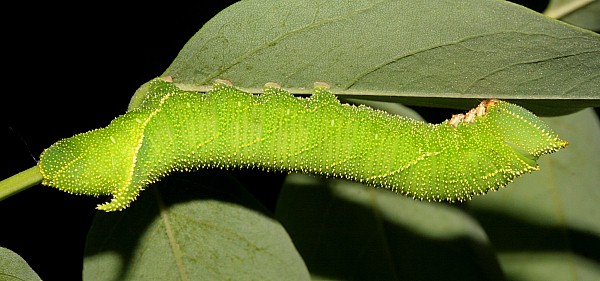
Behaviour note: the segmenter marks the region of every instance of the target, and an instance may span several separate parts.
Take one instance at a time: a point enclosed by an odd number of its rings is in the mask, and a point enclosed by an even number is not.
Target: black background
[[[78,5],[56,4],[52,1],[34,5],[26,2],[13,2],[13,8],[2,10],[2,60],[3,74],[0,106],[0,179],[6,178],[35,165],[42,150],[61,138],[106,125],[116,116],[124,113],[133,92],[143,83],[163,73],[184,45],[210,18],[235,1],[200,1],[182,4],[167,2],[145,3],[143,8],[106,3]],[[27,261],[43,280],[80,280],[85,237],[100,199],[81,196],[74,196],[44,186],[36,186],[0,202],[0,245],[17,253]]]
[[[109,3],[81,6],[66,4],[29,4],[13,2],[13,9],[3,9],[2,56],[3,75],[1,91],[0,130],[0,180],[36,165],[36,159],[43,150],[59,139],[107,125],[116,115],[124,113],[132,93],[143,83],[161,74],[169,65],[186,42],[214,15],[234,2],[230,0],[188,4],[170,4],[166,2],[132,8]],[[80,280],[85,237],[100,199],[72,195],[42,186],[35,186],[0,202],[0,246],[8,248],[22,256],[44,280]],[[546,1],[512,1],[525,5],[542,12]],[[267,207],[272,207],[273,197],[264,200]],[[260,172],[239,177],[261,177]]]

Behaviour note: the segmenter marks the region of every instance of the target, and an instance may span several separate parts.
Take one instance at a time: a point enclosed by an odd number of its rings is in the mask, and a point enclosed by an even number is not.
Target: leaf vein
[[[226,71],[248,58],[264,49],[268,48],[269,46],[273,46],[289,37],[307,30],[313,29],[347,19],[347,18],[360,13],[373,9],[376,5],[372,5],[362,9],[358,9],[350,13],[341,16],[330,18],[315,22],[314,20],[309,24],[302,27],[282,34],[248,51],[233,59],[229,64],[225,64],[216,71],[206,76],[206,78],[199,84],[204,84],[209,82],[223,74]]]

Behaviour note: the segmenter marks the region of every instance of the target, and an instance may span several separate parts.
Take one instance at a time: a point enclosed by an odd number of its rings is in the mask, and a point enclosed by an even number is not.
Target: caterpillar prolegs
[[[540,155],[551,153],[567,145],[539,118],[520,106],[494,99],[484,101],[474,109],[436,125],[390,114],[363,106],[341,104],[333,93],[323,84],[315,84],[311,97],[299,98],[273,84],[266,84],[261,95],[247,93],[221,81],[215,83],[213,89],[205,93],[183,90],[165,79],[157,78],[145,84],[146,95],[136,108],[112,121],[107,127],[80,134],[59,141],[43,152],[38,165],[43,176],[43,183],[71,193],[91,195],[112,195],[112,200],[97,207],[106,211],[121,210],[129,206],[144,188],[172,172],[214,167],[226,169],[247,168],[304,173],[349,179],[377,187],[384,187],[417,199],[439,201],[462,201],[504,186],[520,175],[539,169],[536,161]]]

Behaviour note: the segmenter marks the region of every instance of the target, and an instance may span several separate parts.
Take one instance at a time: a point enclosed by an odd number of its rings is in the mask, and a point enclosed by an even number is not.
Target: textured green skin
[[[435,125],[389,114],[362,106],[342,105],[326,87],[315,87],[311,98],[297,98],[278,87],[266,87],[260,96],[249,94],[223,83],[216,83],[213,90],[205,94],[181,90],[171,83],[156,78],[147,84],[148,93],[139,107],[117,118],[109,126],[59,141],[41,154],[39,165],[45,184],[71,193],[93,195],[113,195],[112,201],[98,206],[100,210],[111,211],[125,209],[145,187],[172,172],[213,167],[226,169],[243,167],[282,171],[291,171],[349,179],[393,190],[414,198],[437,201],[460,201],[503,187],[519,175],[538,169],[536,161],[540,155],[553,152],[566,145],[537,117],[521,107],[499,100],[471,123],[460,123],[455,127],[445,122]]]

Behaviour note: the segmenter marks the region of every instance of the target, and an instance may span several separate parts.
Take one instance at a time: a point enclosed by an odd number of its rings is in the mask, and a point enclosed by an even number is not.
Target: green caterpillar
[[[310,98],[298,98],[273,84],[266,84],[262,95],[249,94],[221,81],[206,93],[182,90],[168,80],[157,78],[144,85],[146,93],[136,108],[112,121],[107,127],[80,134],[57,142],[43,152],[38,165],[43,177],[43,183],[71,193],[91,195],[112,195],[112,200],[97,207],[101,210],[112,211],[127,208],[145,187],[172,172],[214,167],[226,169],[235,168],[258,168],[268,170],[297,172],[349,179],[378,187],[384,187],[417,199],[439,201],[462,201],[504,186],[520,175],[539,169],[536,161],[540,155],[553,152],[568,145],[537,117],[522,107],[499,100],[487,100],[466,114],[459,114],[440,124],[435,125],[389,114],[363,106],[342,105],[324,84],[316,84]]]

